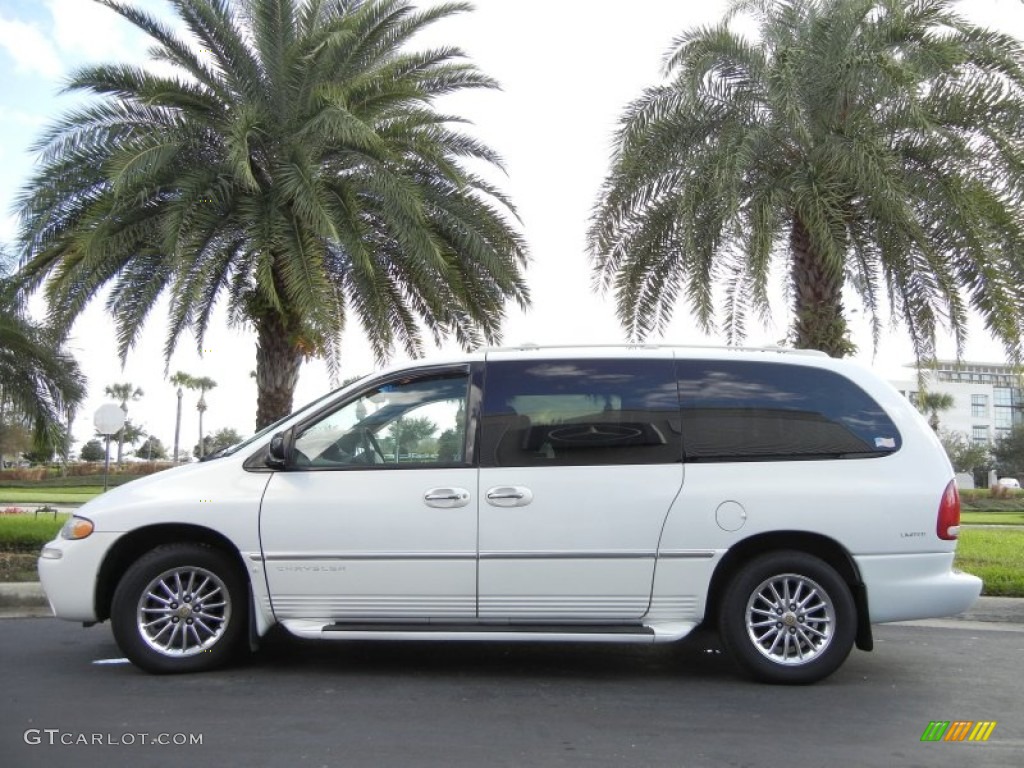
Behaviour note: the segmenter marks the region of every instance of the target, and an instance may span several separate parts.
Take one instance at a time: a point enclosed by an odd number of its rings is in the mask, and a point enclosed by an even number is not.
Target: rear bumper
[[[870,622],[875,623],[944,617],[958,614],[968,609],[979,597],[982,587],[982,579],[952,569],[955,553],[915,554],[854,556],[867,591]]]

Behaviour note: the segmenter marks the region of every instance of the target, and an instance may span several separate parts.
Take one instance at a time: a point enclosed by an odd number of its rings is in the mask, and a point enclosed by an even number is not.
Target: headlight
[[[94,526],[93,522],[85,518],[76,516],[72,516],[67,521],[61,530],[59,534],[61,538],[72,540],[84,539],[90,535],[94,530]]]

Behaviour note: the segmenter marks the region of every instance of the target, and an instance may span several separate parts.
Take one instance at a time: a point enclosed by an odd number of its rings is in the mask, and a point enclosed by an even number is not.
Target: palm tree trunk
[[[172,458],[173,463],[178,464],[179,445],[182,403],[183,392],[182,388],[178,386],[177,393],[177,403],[176,420],[174,440],[174,452]]]
[[[790,234],[791,268],[791,280],[794,304],[794,319],[795,347],[801,349],[816,349],[824,351],[834,357],[842,357],[851,352],[852,347],[847,335],[847,324],[843,313],[842,294],[844,277],[842,271],[829,270],[821,255],[814,250],[808,230],[800,218],[795,216]]]
[[[257,358],[256,377],[258,392],[256,430],[260,429],[289,414],[292,409],[294,392],[303,356],[291,340],[284,319],[271,310],[257,320]]]

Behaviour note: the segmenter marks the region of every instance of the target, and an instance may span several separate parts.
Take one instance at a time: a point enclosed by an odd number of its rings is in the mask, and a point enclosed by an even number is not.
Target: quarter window
[[[835,372],[806,366],[724,361],[679,361],[679,383],[685,454],[687,461],[788,460],[873,457],[887,455],[900,449],[901,435],[882,408],[857,385]]]
[[[563,360],[504,361],[488,362],[485,386],[481,464],[494,467],[671,463],[682,461],[677,389],[671,360],[622,360]]]

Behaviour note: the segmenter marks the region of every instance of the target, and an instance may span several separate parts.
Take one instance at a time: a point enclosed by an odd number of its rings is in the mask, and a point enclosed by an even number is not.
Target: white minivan
[[[40,555],[39,575],[56,617],[93,624],[110,618],[115,638],[127,658],[150,672],[198,671],[216,667],[277,624],[299,637],[328,639],[662,642],[680,640],[702,623],[715,627],[741,669],[757,679],[782,683],[810,683],[831,674],[855,646],[872,649],[871,623],[953,615],[968,608],[981,592],[981,580],[952,569],[961,510],[952,468],[932,430],[907,400],[865,368],[815,352],[648,347],[492,349],[456,359],[402,366],[364,378],[315,402],[220,455],[117,487],[82,507]]]

